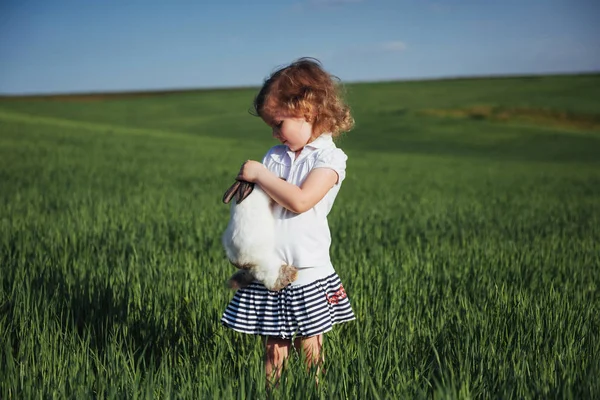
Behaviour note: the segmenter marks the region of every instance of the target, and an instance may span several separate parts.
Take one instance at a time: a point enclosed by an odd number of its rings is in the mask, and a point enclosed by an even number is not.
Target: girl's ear
[[[313,124],[314,124],[315,120],[316,119],[314,114],[310,114],[306,113],[308,114],[304,114],[304,118],[308,123]]]
[[[319,115],[316,110],[311,114],[307,115],[305,119],[311,124],[312,130],[312,136],[315,138],[319,137],[323,132],[322,129],[322,118],[319,118]]]

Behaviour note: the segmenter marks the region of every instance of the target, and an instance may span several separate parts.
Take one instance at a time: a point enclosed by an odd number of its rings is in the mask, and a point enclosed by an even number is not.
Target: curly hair
[[[339,79],[325,71],[318,60],[311,58],[301,58],[288,65],[277,70],[268,77],[254,100],[254,109],[252,113],[262,118],[267,124],[272,125],[275,114],[283,112],[298,118],[304,118],[313,125],[313,139],[326,132],[336,136],[353,129],[354,121],[349,108],[344,102],[341,96],[342,86]]]

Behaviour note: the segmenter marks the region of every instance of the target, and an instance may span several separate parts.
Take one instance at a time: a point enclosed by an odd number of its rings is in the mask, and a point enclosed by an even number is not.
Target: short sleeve
[[[274,148],[270,148],[264,156],[262,160],[262,164],[264,165],[267,165],[269,159],[272,153]]]
[[[346,173],[346,161],[348,157],[341,149],[337,148],[324,150],[317,158],[316,162],[313,169],[320,168],[328,168],[333,170],[338,174],[338,178],[337,185],[341,184],[345,177]]]
[[[277,175],[281,177],[285,175],[285,162],[287,155],[285,150],[286,146],[278,145],[269,149],[265,155],[262,160],[262,164],[269,170]]]

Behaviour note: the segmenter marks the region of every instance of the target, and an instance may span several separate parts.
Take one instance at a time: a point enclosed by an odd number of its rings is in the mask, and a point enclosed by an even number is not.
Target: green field
[[[353,305],[357,320],[334,328],[325,338],[326,375],[317,389],[297,357],[292,358],[274,398],[374,399],[379,398],[600,398],[600,75],[494,78],[347,85],[347,97],[357,121],[356,128],[338,142],[349,156],[347,176],[329,219],[333,240],[331,256]],[[232,294],[224,283],[235,270],[227,261],[219,240],[228,220],[228,208],[220,200],[244,159],[259,159],[274,142],[266,125],[248,113],[256,88],[126,96],[0,99],[0,399],[166,398],[265,398],[261,339],[222,329],[219,319]]]

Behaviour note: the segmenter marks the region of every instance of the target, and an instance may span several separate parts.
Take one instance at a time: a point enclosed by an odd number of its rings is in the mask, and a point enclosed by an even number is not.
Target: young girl
[[[304,353],[308,366],[319,367],[322,362],[323,333],[329,331],[334,324],[356,319],[343,286],[330,261],[329,248],[331,240],[327,217],[344,179],[347,155],[333,143],[332,138],[352,128],[354,123],[348,107],[340,99],[336,82],[321,66],[318,60],[303,58],[273,73],[266,81],[254,101],[255,112],[271,127],[273,136],[283,144],[270,148],[261,163],[247,160],[242,166],[237,179],[256,183],[278,204],[275,208],[277,250],[282,261],[299,269],[296,281],[279,291],[269,291],[257,280],[249,286],[238,290],[226,309],[221,320],[224,325],[240,332],[264,336],[266,349],[265,368],[268,384],[278,380],[284,363],[292,347]]]

